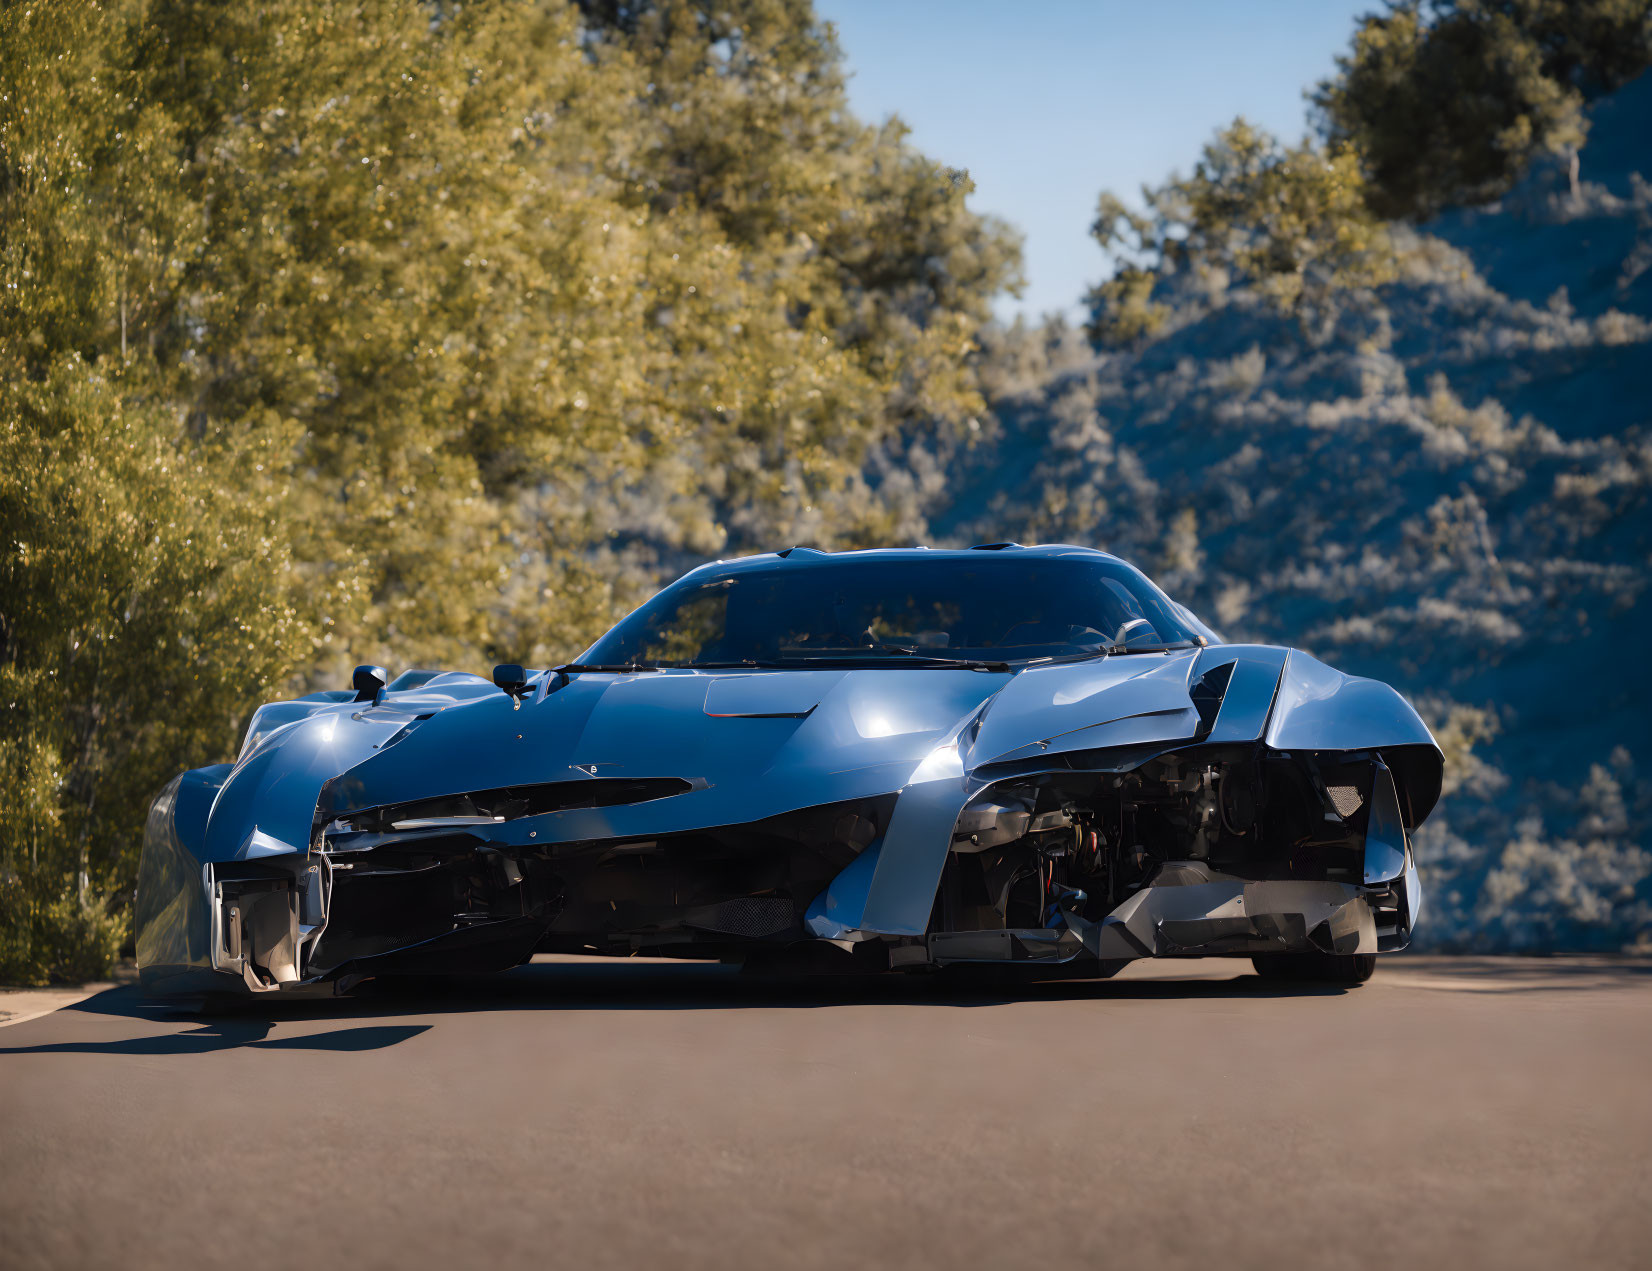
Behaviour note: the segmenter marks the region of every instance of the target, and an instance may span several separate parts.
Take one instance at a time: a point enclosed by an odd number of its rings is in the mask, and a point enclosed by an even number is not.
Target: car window
[[[740,663],[806,664],[812,659],[874,658],[891,654],[1003,660],[1072,655],[1110,646],[1128,650],[1186,643],[1200,635],[1174,603],[1131,566],[1100,558],[982,556],[978,558],[843,558],[699,571],[672,585],[618,625],[585,656],[594,663],[670,666]]]

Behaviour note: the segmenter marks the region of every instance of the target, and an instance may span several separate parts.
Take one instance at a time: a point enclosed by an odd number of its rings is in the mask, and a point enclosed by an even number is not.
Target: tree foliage
[[[1092,336],[1103,343],[1126,343],[1158,330],[1170,310],[1154,293],[1161,283],[1190,274],[1252,288],[1282,311],[1302,311],[1330,290],[1378,284],[1392,275],[1392,255],[1386,230],[1369,209],[1356,155],[1348,148],[1327,149],[1309,140],[1289,148],[1240,118],[1209,142],[1191,176],[1141,191],[1145,212],[1134,211],[1112,193],[1102,193],[1092,233],[1104,249],[1123,254],[1121,268],[1089,293]]]
[[[1092,234],[1115,259],[1115,272],[1088,293],[1090,335],[1100,345],[1125,345],[1160,332],[1173,315],[1177,283],[1248,287],[1281,309],[1308,315],[1340,292],[1388,282],[1397,271],[1388,221],[1426,218],[1446,207],[1484,202],[1505,192],[1534,159],[1545,154],[1570,154],[1575,189],[1578,151],[1586,135],[1583,105],[1590,96],[1615,89],[1652,63],[1652,0],[1391,0],[1386,9],[1360,18],[1349,51],[1337,59],[1338,71],[1310,93],[1319,135],[1286,147],[1239,119],[1214,137],[1190,176],[1143,189],[1139,211],[1109,192],[1102,194]]]
[[[1015,280],[1017,246],[1007,231],[967,210],[968,178],[913,151],[897,122],[871,128],[849,113],[832,33],[801,0],[664,0],[623,5],[537,0],[458,6],[435,0],[67,0],[0,10],[0,687],[7,798],[0,847],[6,975],[68,974],[47,936],[71,910],[104,932],[100,898],[128,890],[144,798],[173,770],[228,755],[240,720],[260,699],[308,681],[337,682],[353,661],[471,666],[574,654],[647,584],[662,555],[795,538],[874,542],[900,514],[864,475],[867,456],[907,439],[956,433],[983,408],[972,360],[992,295]]]
[[[1338,58],[1338,75],[1321,82],[1310,96],[1328,140],[1353,146],[1361,155],[1376,212],[1390,218],[1422,219],[1447,206],[1482,203],[1505,192],[1537,155],[1578,151],[1586,134],[1582,107],[1589,96],[1614,90],[1652,62],[1652,5],[1646,0],[1402,0],[1361,19],[1349,52]]]
[[[178,411],[134,400],[122,383],[68,355],[37,380],[8,376],[0,391],[0,615],[0,775],[7,795],[0,825],[0,979],[85,978],[101,970],[121,925],[102,901],[130,889],[136,835],[147,800],[182,762],[219,756],[251,701],[308,653],[313,641],[291,598],[292,557],[284,539],[271,531],[283,495],[281,479],[248,480],[232,490],[215,476],[222,465],[275,470],[277,439],[256,434],[192,441]]]

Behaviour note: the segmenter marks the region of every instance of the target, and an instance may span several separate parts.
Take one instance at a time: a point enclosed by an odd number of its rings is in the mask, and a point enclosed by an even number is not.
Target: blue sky
[[[911,127],[913,143],[939,160],[968,169],[978,186],[971,205],[1009,220],[1024,233],[1027,287],[1021,301],[1000,302],[1001,317],[1064,310],[1075,316],[1083,289],[1107,271],[1106,259],[1087,234],[1098,192],[1107,187],[1133,199],[1142,183],[1157,183],[1174,170],[1188,170],[1212,130],[1239,114],[1293,141],[1307,126],[1303,89],[1333,70],[1333,57],[1349,43],[1355,16],[1381,6],[1374,0],[815,0],[818,13],[836,24],[852,77],[848,89],[857,115],[872,121],[896,113]]]

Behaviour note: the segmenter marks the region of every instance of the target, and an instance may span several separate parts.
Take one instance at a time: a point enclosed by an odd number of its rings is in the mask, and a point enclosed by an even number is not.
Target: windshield
[[[1131,566],[1097,557],[982,556],[966,558],[841,558],[697,572],[668,587],[610,631],[582,660],[588,664],[678,667],[742,665],[815,665],[829,661],[1015,660],[1093,654],[1108,649],[1131,652],[1188,644],[1207,632]]]

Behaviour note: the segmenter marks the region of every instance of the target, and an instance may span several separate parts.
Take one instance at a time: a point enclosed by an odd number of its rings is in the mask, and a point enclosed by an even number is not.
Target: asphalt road
[[[1233,961],[1144,967],[1114,981],[1041,984],[1017,994],[924,981],[763,981],[714,966],[541,960],[510,975],[209,1020],[147,1007],[130,986],[0,1031],[0,1267],[21,1268],[506,1267],[561,1268],[1154,1267],[1647,1267],[1652,1255],[1652,962],[1387,961],[1370,984],[1350,991],[1270,987]]]

